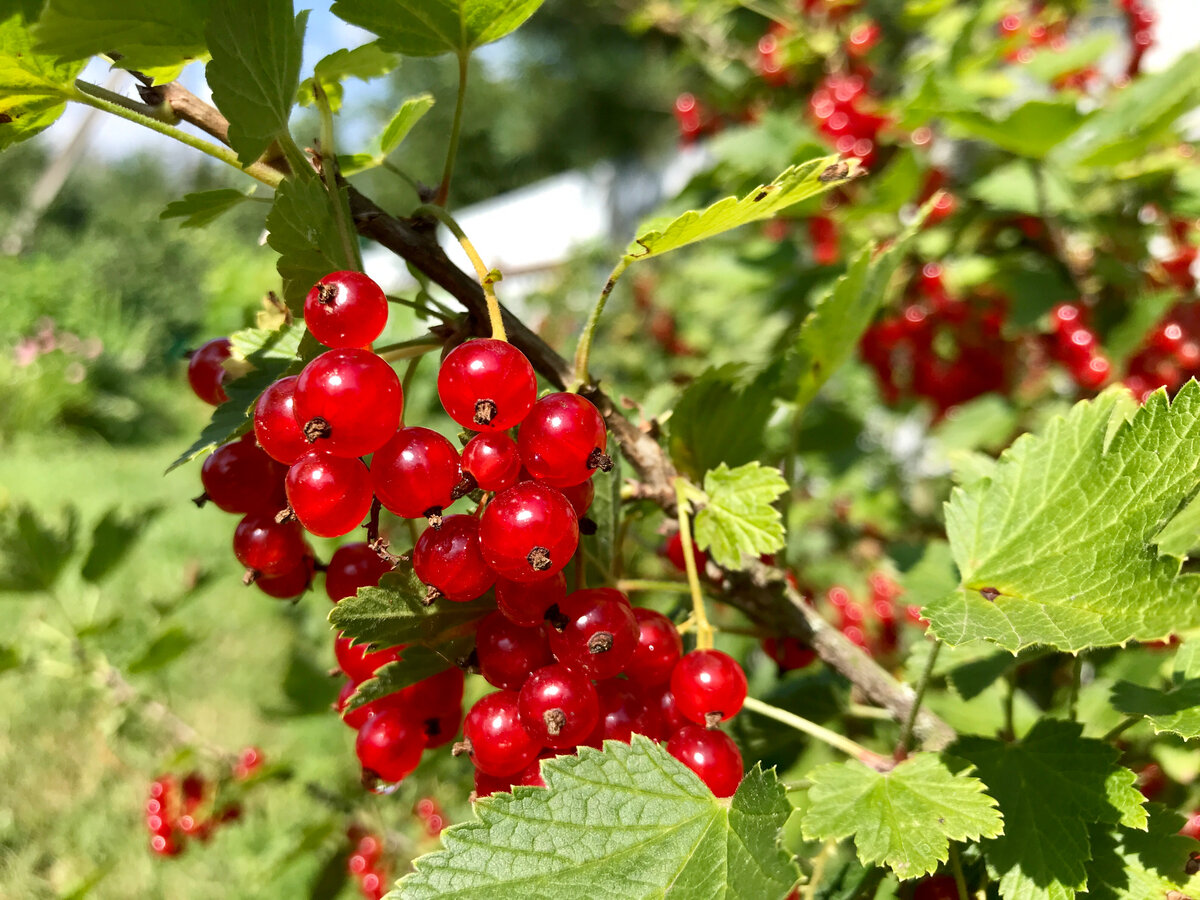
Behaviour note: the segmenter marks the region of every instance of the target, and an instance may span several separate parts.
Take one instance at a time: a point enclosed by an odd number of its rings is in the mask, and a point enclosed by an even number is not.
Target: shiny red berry
[[[292,521],[277,523],[273,516],[253,515],[244,516],[236,527],[233,538],[234,554],[241,564],[260,574],[277,575],[292,569],[300,563],[307,550],[302,531],[298,524]]]
[[[741,666],[731,657],[720,650],[693,650],[682,657],[673,672],[670,681],[671,691],[683,716],[692,722],[702,725],[709,724],[710,715],[717,721],[725,721],[740,711],[747,694],[747,680]]]
[[[563,665],[547,665],[529,676],[519,691],[519,711],[522,723],[531,736],[544,746],[561,749],[568,749],[584,742],[596,727],[600,714],[598,693],[586,675],[568,670]]]
[[[344,683],[339,693],[335,708],[341,715],[344,723],[355,730],[359,730],[366,721],[379,711],[388,708],[395,708],[406,709],[402,692],[397,692],[383,696],[375,700],[352,709],[347,709],[349,701],[356,691],[359,684],[348,678]]]
[[[663,738],[664,727],[656,696],[633,681],[621,679],[610,679],[598,683],[597,688],[600,704],[600,714],[596,731],[590,744],[597,747],[605,740],[614,740],[629,744],[633,733],[641,734],[655,740]]]
[[[223,385],[226,375],[222,362],[231,355],[231,343],[228,338],[217,338],[207,342],[193,352],[189,358],[187,373],[189,383],[194,393],[204,402],[216,406],[228,400]]]
[[[338,456],[359,457],[375,452],[390,439],[399,425],[403,407],[402,390],[398,376],[384,360],[369,351],[360,349],[335,349],[319,355],[307,364],[298,377],[293,401],[295,416],[307,439],[320,449]]]
[[[589,479],[579,484],[565,487],[559,489],[571,505],[578,517],[582,518],[589,510],[594,500],[595,494],[595,480]]]
[[[462,602],[473,600],[487,591],[495,582],[496,574],[484,559],[480,548],[479,521],[470,515],[454,515],[444,519],[439,528],[429,527],[422,533],[415,546],[412,557],[415,574],[424,583],[451,601]]]
[[[268,456],[285,465],[290,465],[310,448],[294,411],[294,397],[298,376],[287,376],[271,384],[257,400],[254,415],[254,434],[257,442]]]
[[[655,611],[639,607],[632,609],[638,625],[638,638],[635,650],[624,671],[628,676],[643,686],[663,684],[670,680],[671,674],[682,653],[682,641],[674,625],[669,618]]]
[[[350,638],[340,635],[335,640],[334,647],[335,655],[339,668],[356,683],[363,681],[371,677],[378,668],[387,663],[400,659],[402,646],[383,648],[371,652],[369,644],[360,642],[352,645]]]
[[[310,450],[288,469],[286,487],[288,503],[304,528],[312,534],[322,537],[337,537],[355,530],[363,521],[370,509],[373,497],[370,474],[365,464],[359,459],[339,457],[317,450]]]
[[[311,585],[315,570],[315,559],[311,547],[306,547],[306,551],[300,561],[292,568],[276,575],[262,575],[255,579],[254,585],[269,596],[279,599],[294,599],[304,593]]]
[[[283,477],[287,470],[255,445],[252,434],[217,447],[204,461],[201,468],[201,479],[207,499],[226,512],[274,514],[280,511],[286,502],[282,496]]]
[[[480,620],[476,633],[476,653],[481,674],[492,686],[519,691],[532,672],[554,662],[544,630],[540,627],[524,627],[513,624],[497,610]]]
[[[309,332],[322,344],[331,348],[363,348],[378,338],[386,324],[388,313],[387,299],[382,290],[374,281],[362,273],[351,271],[338,271],[324,277],[314,285],[307,295],[304,304],[304,322]]]
[[[495,594],[498,610],[510,621],[517,625],[528,627],[540,627],[549,608],[562,602],[566,597],[566,582],[564,574],[560,572],[551,578],[529,583],[516,582],[501,578],[496,581]]]
[[[558,488],[578,484],[590,478],[598,468],[608,472],[613,463],[605,453],[607,446],[607,432],[602,418],[593,404],[578,394],[560,392],[548,395],[537,402],[522,423],[518,436],[518,446],[524,468],[538,481]]]
[[[397,431],[372,457],[371,472],[375,493],[384,507],[402,518],[429,517],[436,526],[442,511],[453,503],[455,489],[460,482],[459,455],[453,444],[438,432],[422,427],[405,427]]]
[[[464,674],[459,668],[451,668],[417,682],[404,689],[404,701],[416,717],[423,720],[437,718],[451,711],[458,711],[462,701],[464,688]]]
[[[623,671],[635,652],[638,642],[637,621],[625,595],[611,587],[577,591],[569,595],[559,606],[557,616],[552,609],[546,625],[552,650],[557,660],[564,665],[598,680],[613,677]]]
[[[465,446],[462,453],[462,471],[472,476],[479,488],[485,491],[498,492],[505,490],[517,483],[521,472],[521,463],[516,443],[504,432],[484,432],[473,437]]]
[[[550,577],[562,570],[573,556],[578,545],[578,521],[573,509],[560,492],[537,482],[523,482],[493,497],[480,519],[480,540],[484,557],[497,574],[511,581],[531,582]]]
[[[663,738],[668,738],[681,728],[690,724],[679,711],[674,696],[669,689],[669,684],[653,688],[649,693],[650,702],[657,702]]]
[[[671,737],[667,745],[668,752],[698,775],[703,783],[718,797],[728,797],[734,794],[742,778],[743,766],[740,751],[729,736],[718,730],[705,728],[697,725],[689,725],[682,728]]]
[[[407,711],[401,708],[389,708],[377,712],[367,720],[359,730],[356,742],[356,753],[365,773],[369,773],[388,783],[399,782],[413,771],[419,762],[426,743],[424,730],[420,722],[412,720]]]
[[[521,423],[536,400],[537,390],[536,377],[532,367],[522,352],[506,342],[493,339],[479,339],[463,343],[450,352],[443,361],[438,374],[437,386],[439,397],[445,410],[457,424],[475,431],[505,431]]]
[[[518,694],[512,691],[498,691],[485,696],[475,703],[465,717],[463,728],[464,739],[472,760],[476,767],[491,775],[504,776],[517,773],[535,759],[541,746],[522,726],[518,710]]]
[[[335,603],[347,597],[355,596],[359,588],[377,585],[381,577],[392,569],[391,564],[384,560],[366,542],[356,542],[343,545],[334,552],[327,566],[325,574],[325,586],[328,596]]]

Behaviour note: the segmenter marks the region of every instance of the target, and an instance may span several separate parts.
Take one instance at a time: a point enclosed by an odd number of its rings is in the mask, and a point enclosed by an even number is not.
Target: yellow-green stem
[[[612,292],[618,280],[633,260],[628,257],[622,257],[612,271],[594,306],[587,322],[580,336],[574,360],[574,377],[571,389],[576,392],[584,385],[591,383],[589,368],[590,352],[595,332],[609,296]]]
[[[862,746],[849,738],[785,710],[780,709],[748,696],[743,704],[743,709],[771,718],[815,738],[869,766],[878,767],[884,763],[884,757]]]
[[[464,51],[459,53],[459,78],[457,95],[452,127],[442,179],[433,202],[439,206],[446,206],[461,132],[468,71],[469,52]]]
[[[327,97],[317,78],[313,78],[314,98],[319,111],[321,124],[321,171],[334,213],[334,217],[346,257],[346,265],[358,271],[362,271],[363,266],[356,232],[351,225],[349,208],[337,184],[337,161],[334,131],[333,114]]]
[[[969,900],[969,895],[956,843],[951,842],[949,846],[949,853],[951,868],[960,900]]]
[[[447,227],[459,242],[475,269],[485,295],[493,339],[507,341],[500,308],[493,286],[494,280],[491,271],[487,269],[478,253],[461,228],[447,210],[437,204],[427,204],[417,207],[413,212],[413,216],[431,215]]]
[[[686,481],[678,476],[675,481],[679,527],[687,577],[693,605],[693,617],[697,643],[697,649],[712,649],[714,630],[708,619],[704,604],[694,552],[689,516],[690,507],[686,489]]]
[[[651,580],[628,579],[630,580],[618,580],[617,589],[626,593],[642,591],[658,591],[674,593],[690,593],[690,586],[679,582]]]

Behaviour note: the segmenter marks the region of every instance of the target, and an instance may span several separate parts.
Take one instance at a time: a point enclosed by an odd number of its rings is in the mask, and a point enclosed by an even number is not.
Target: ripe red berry
[[[495,687],[519,691],[532,672],[552,664],[553,660],[544,630],[539,627],[524,627],[513,624],[497,610],[480,620],[476,634],[476,652],[482,677]]]
[[[623,671],[631,659],[638,644],[638,626],[632,610],[624,594],[610,587],[577,591],[569,595],[559,607],[557,617],[552,610],[546,626],[551,648],[557,660],[565,666],[599,680],[613,677]]]
[[[445,710],[441,715],[423,719],[427,741],[426,745],[427,749],[437,748],[455,740],[459,733],[463,717],[462,712],[461,701],[452,708]]]
[[[706,725],[711,715],[717,721],[725,721],[740,711],[747,694],[747,681],[741,666],[731,657],[720,650],[693,650],[681,658],[671,676],[671,691],[683,716],[696,724]]]
[[[358,683],[350,679],[346,679],[340,691],[335,706],[336,711],[341,714],[343,722],[350,727],[356,730],[360,729],[364,723],[376,713],[387,708],[407,709],[402,692],[397,692],[389,694],[350,710],[347,709],[349,701],[357,689]]]
[[[301,561],[307,549],[301,529],[298,524],[292,521],[277,523],[272,516],[252,515],[244,516],[236,527],[233,538],[234,555],[243,565],[259,574],[277,575],[295,568]]]
[[[657,703],[657,698],[632,681],[614,678],[597,683],[600,706],[600,714],[596,730],[589,743],[599,747],[604,740],[614,740],[629,744],[633,733],[641,734],[655,740],[662,739],[664,727],[660,710]]]
[[[537,393],[536,377],[532,367],[521,351],[506,342],[493,339],[479,339],[463,343],[450,352],[442,362],[437,383],[439,397],[445,410],[455,422],[466,428],[477,431],[505,431],[522,422],[535,402]]]
[[[370,678],[378,668],[387,663],[400,659],[403,646],[384,648],[371,651],[368,643],[351,644],[351,639],[339,634],[334,644],[335,655],[339,668],[356,683]]]
[[[319,355],[307,364],[298,377],[293,403],[296,418],[309,442],[320,442],[318,448],[338,456],[359,457],[372,453],[385,444],[399,427],[403,406],[403,394],[398,376],[384,360],[369,351],[358,349],[335,349]]]
[[[289,505],[306,530],[319,537],[337,537],[351,532],[361,524],[372,506],[372,491],[370,474],[365,464],[359,459],[339,457],[317,450],[310,450],[288,469],[286,481],[286,492]]]
[[[521,472],[521,462],[516,443],[504,432],[484,432],[473,437],[464,447],[462,455],[462,470],[473,477],[478,487],[486,491],[501,492],[517,483]]]
[[[362,273],[351,271],[338,271],[321,278],[307,294],[304,304],[304,322],[309,332],[321,343],[330,348],[352,348],[365,347],[377,338],[385,327],[388,315],[387,299],[382,290],[374,281]]]
[[[334,552],[327,566],[325,574],[325,586],[328,596],[335,603],[347,597],[355,596],[360,587],[376,586],[382,576],[391,570],[391,564],[384,560],[366,542],[356,542],[343,545]]]
[[[500,578],[495,583],[495,595],[499,611],[514,624],[529,627],[540,627],[549,608],[562,602],[566,596],[566,583],[564,574],[560,572],[554,577],[531,583],[522,583]]]
[[[217,338],[207,342],[193,352],[189,359],[187,370],[188,381],[194,393],[204,402],[215,406],[225,402],[228,398],[223,387],[226,373],[222,364],[231,354],[231,344],[228,338]]]
[[[464,739],[473,762],[477,768],[491,775],[504,776],[517,773],[535,759],[541,747],[521,724],[518,708],[518,694],[512,691],[498,691],[485,696],[475,703],[465,717],[463,728]]]
[[[960,895],[957,886],[953,877],[946,875],[935,875],[918,883],[913,892],[913,900],[959,900]]]
[[[271,384],[257,400],[254,415],[254,434],[258,444],[268,456],[285,465],[290,465],[310,448],[297,419],[294,408],[294,397],[298,376],[287,376]]]
[[[682,654],[682,641],[674,625],[669,618],[655,611],[639,607],[633,609],[639,632],[635,650],[625,668],[625,674],[643,686],[663,684],[669,681],[672,671]]]
[[[264,759],[263,751],[259,748],[254,746],[250,746],[243,749],[233,770],[234,777],[239,780],[244,780],[256,772],[263,765]]]
[[[150,846],[155,854],[166,857],[175,856],[182,852],[183,846],[173,835],[162,835],[156,834],[151,837]]]
[[[786,637],[781,639],[769,638],[763,640],[762,645],[764,651],[776,664],[782,672],[805,668],[816,660],[816,654],[813,649],[794,638]]]
[[[485,560],[501,576],[512,581],[529,582],[551,577],[561,571],[572,557],[578,545],[578,521],[573,509],[560,492],[537,482],[523,482],[493,497],[480,519],[480,540]]]
[[[423,720],[438,718],[452,711],[459,714],[464,690],[464,675],[460,669],[451,668],[424,679],[404,689],[404,702],[416,718]]]
[[[584,742],[596,727],[600,714],[599,698],[596,690],[585,675],[571,671],[561,665],[547,665],[530,675],[519,690],[519,711],[522,724],[531,736],[544,746],[560,749],[568,749]]]
[[[274,514],[280,511],[285,503],[281,490],[286,470],[254,444],[253,434],[220,446],[204,460],[201,469],[201,479],[207,499],[226,512]]]
[[[1200,810],[1195,810],[1189,817],[1179,833],[1195,840],[1200,840]]]
[[[578,517],[582,518],[589,510],[595,497],[595,484],[592,479],[588,479],[580,484],[559,488],[560,491],[570,504]]]
[[[439,528],[428,527],[418,539],[412,555],[414,572],[421,581],[451,601],[462,602],[473,600],[487,591],[495,582],[496,574],[485,561],[480,548],[479,521],[470,515],[455,515],[445,518]]]
[[[607,445],[607,432],[602,418],[592,403],[578,394],[561,392],[548,395],[537,402],[522,423],[518,436],[518,446],[523,466],[538,481],[554,487],[563,487],[578,484],[590,478],[598,468],[608,472],[613,463],[605,453]]]
[[[649,692],[649,703],[657,702],[661,727],[661,733],[664,738],[668,738],[686,725],[691,724],[680,713],[674,697],[667,684],[653,689]]]
[[[436,527],[441,511],[453,503],[455,488],[460,483],[459,455],[452,443],[438,432],[422,427],[406,427],[400,429],[376,451],[372,459],[371,472],[375,493],[384,507],[402,518],[429,517]]]
[[[679,532],[674,532],[667,540],[664,546],[663,552],[674,568],[681,572],[686,572],[686,559],[681,536]],[[694,561],[699,574],[703,577],[708,560],[707,554],[697,549],[693,544]]]
[[[743,765],[740,751],[729,736],[718,730],[705,728],[697,725],[688,725],[677,731],[670,739],[667,745],[668,752],[698,775],[703,783],[718,797],[729,797],[735,793],[743,775]]]
[[[426,743],[424,730],[420,722],[413,720],[403,708],[390,708],[379,711],[368,719],[359,730],[356,742],[356,752],[365,773],[370,773],[387,783],[399,782],[414,770],[419,762]]]
[[[279,599],[290,599],[299,597],[310,587],[315,571],[315,560],[311,547],[307,546],[302,558],[293,568],[276,575],[263,575],[255,579],[254,584],[267,595]]]

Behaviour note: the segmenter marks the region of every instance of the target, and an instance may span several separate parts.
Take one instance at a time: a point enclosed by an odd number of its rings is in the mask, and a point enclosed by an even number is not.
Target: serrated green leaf
[[[977,775],[997,801],[1004,818],[1004,835],[983,841],[984,856],[1005,900],[1070,900],[1087,887],[1087,863],[1093,856],[1088,830],[1097,823],[1143,828],[1147,820],[1142,798],[1134,786],[1135,774],[1118,766],[1119,751],[1103,741],[1082,737],[1082,724],[1043,718],[1019,742],[1008,744],[997,740],[975,737],[961,738],[949,751],[975,765]]]
[[[289,117],[298,89],[302,47],[307,11],[294,18],[292,0],[261,0],[248,4],[238,0],[211,0],[211,13],[206,32],[206,39],[212,58],[206,67],[206,76],[215,104],[229,121],[229,141],[244,166],[253,163],[287,130]]]
[[[30,33],[19,14],[0,22],[0,150],[33,136],[54,122],[64,111],[66,101],[74,91],[74,80],[84,66],[84,61],[61,62],[55,57],[33,53]]]
[[[954,491],[946,507],[947,531],[962,580],[958,590],[925,606],[933,634],[952,644],[981,637],[1014,652],[1037,642],[1068,652],[1138,640],[1156,640],[1200,624],[1200,576],[1181,573],[1181,560],[1156,553],[1152,545],[1158,532],[1200,488],[1200,471],[1194,463],[1200,452],[1200,383],[1188,382],[1170,405],[1164,392],[1156,393],[1128,419],[1130,395],[1119,386],[1078,404],[1065,417],[1054,419],[1041,435],[1024,435],[1000,459],[990,475]]]
[[[692,772],[651,741],[635,734],[631,744],[607,741],[603,753],[583,746],[576,756],[560,756],[541,763],[546,788],[515,788],[513,794],[497,794],[474,805],[479,821],[454,826],[443,833],[444,849],[415,860],[416,871],[402,879],[394,896],[412,900],[513,900],[577,900],[581,897],[620,896],[622,900],[704,898],[778,900],[792,887],[798,874],[776,842],[790,811],[783,789],[772,772],[750,771],[730,802],[715,799]]]
[[[779,472],[753,462],[733,469],[723,464],[705,474],[704,489],[707,499],[704,506],[695,516],[694,528],[696,544],[720,565],[727,568],[741,569],[744,555],[753,557],[778,551],[784,544],[784,530],[780,513],[773,504],[789,488]]]
[[[1176,652],[1171,683],[1167,688],[1159,689],[1121,680],[1114,684],[1110,700],[1114,708],[1128,716],[1142,716],[1150,721],[1156,733],[1171,732],[1187,740],[1200,738],[1200,639],[1192,638],[1180,645]]]
[[[1170,900],[1172,890],[1181,892],[1177,900],[1200,895],[1200,875],[1186,876],[1186,869],[1190,854],[1197,849],[1196,841],[1178,833],[1184,818],[1158,804],[1151,804],[1148,830],[1141,831],[1124,828],[1109,829],[1102,826],[1092,826],[1091,839],[1094,859],[1087,865],[1088,900]]]
[[[687,387],[676,402],[668,426],[668,448],[677,467],[695,479],[721,463],[733,466],[741,465],[757,458],[764,451],[764,430],[774,408],[773,396],[779,376],[778,367],[757,370],[745,363],[732,363],[717,367],[711,367]]]
[[[945,117],[959,134],[984,140],[1013,153],[1030,158],[1042,158],[1080,128],[1086,117],[1078,111],[1074,99],[1065,98],[1053,100],[1029,100],[1003,117],[992,117],[972,109],[953,110],[945,113]]]
[[[347,260],[335,219],[330,197],[321,181],[286,179],[277,188],[272,208],[266,219],[268,244],[280,255],[276,267],[282,279],[284,300],[295,315],[302,315],[304,297],[318,280],[333,271],[356,268],[353,261]]]
[[[130,551],[135,547],[143,532],[157,517],[162,510],[158,507],[147,507],[136,510],[126,517],[116,508],[109,509],[93,529],[91,546],[81,569],[82,578],[91,583],[97,583],[122,563]]]
[[[253,191],[245,192],[234,189],[217,189],[201,192],[188,193],[182,198],[168,203],[159,216],[160,220],[179,218],[183,220],[179,223],[180,227],[189,228],[202,227],[209,224],[233,208],[250,199]]]
[[[179,626],[172,626],[159,634],[127,668],[128,674],[141,674],[161,669],[169,665],[189,650],[197,641],[197,637]]]
[[[768,218],[788,207],[846,182],[858,173],[857,160],[842,162],[834,155],[808,161],[789,168],[769,184],[760,186],[741,198],[727,197],[702,210],[690,210],[671,220],[641,233],[627,248],[625,259],[630,262],[649,259],[750,223]]]
[[[161,80],[170,80],[186,63],[203,57],[206,52],[204,29],[210,0],[48,0],[33,31],[37,50],[67,60],[84,60],[94,55],[119,53],[121,58],[116,65],[126,69],[155,71],[171,76]]]
[[[1003,831],[1003,819],[981,781],[963,772],[953,773],[936,753],[918,753],[895,766],[890,772],[879,772],[855,760],[821,766],[809,773],[810,788],[802,825],[805,837],[811,840],[839,840],[853,836],[859,859],[866,865],[884,864],[903,880],[930,873],[949,858],[949,841],[964,841],[997,836]]]
[[[351,49],[341,48],[317,61],[312,77],[304,80],[299,86],[297,100],[302,105],[307,106],[315,103],[314,82],[319,83],[332,110],[336,111],[340,108],[343,95],[342,82],[350,78],[367,81],[391,72],[399,65],[399,57],[382,49],[377,41]]]
[[[495,608],[494,602],[488,597],[466,603],[456,603],[441,599],[428,606],[422,602],[427,589],[407,566],[383,576],[377,587],[360,588],[356,597],[345,598],[332,608],[328,618],[333,626],[354,640],[388,646],[403,644],[422,644],[434,647],[449,639],[470,633],[477,621]]]
[[[434,56],[449,52],[464,54],[507,35],[518,27],[540,7],[545,0],[337,0],[332,7],[333,13],[348,22],[371,31],[379,36],[381,45],[390,50],[411,56]]]
[[[347,702],[345,711],[349,711],[401,690],[427,678],[453,667],[442,654],[423,646],[408,646],[403,652],[400,660],[388,663],[376,670],[372,677],[360,683]]]
[[[22,504],[4,509],[0,524],[0,591],[32,592],[50,589],[55,585],[77,548],[78,512],[73,506],[64,507],[61,524],[57,526],[43,519],[34,508]]]
[[[398,147],[416,124],[432,107],[435,101],[431,94],[423,93],[406,99],[392,117],[379,138],[380,153],[385,157]]]

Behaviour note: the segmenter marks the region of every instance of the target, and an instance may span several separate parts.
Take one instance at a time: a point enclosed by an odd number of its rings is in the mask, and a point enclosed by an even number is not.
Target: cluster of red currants
[[[1143,345],[1128,362],[1124,384],[1142,401],[1157,388],[1164,387],[1173,394],[1188,378],[1200,378],[1200,305],[1193,303],[1179,303],[1154,328]]]
[[[367,900],[380,900],[387,893],[389,880],[388,871],[383,860],[383,841],[376,835],[362,832],[360,828],[352,827],[348,832],[348,837],[355,845],[354,852],[348,857],[347,866],[350,875],[356,882],[361,895]]]
[[[155,854],[165,857],[175,856],[183,852],[189,839],[207,842],[217,826],[239,819],[242,811],[239,803],[218,803],[216,786],[198,773],[192,772],[180,780],[166,774],[152,781],[145,807],[146,824],[151,836],[150,847]],[[233,779],[243,781],[250,777],[262,764],[262,752],[250,746],[242,752],[232,768]]]
[[[862,160],[863,165],[868,167],[874,162],[879,133],[888,122],[887,118],[874,111],[867,76],[859,73],[849,74],[830,74],[823,79],[809,98],[809,109],[815,124],[839,153],[856,157]]]
[[[1013,355],[1002,334],[1007,315],[1007,300],[1000,296],[978,297],[968,301],[950,296],[944,283],[942,266],[928,262],[914,281],[913,294],[898,313],[881,318],[865,332],[860,347],[861,356],[875,371],[886,401],[893,404],[905,396],[918,396],[930,399],[940,417],[951,408],[990,391],[1005,391],[1010,381]]]
[[[1127,21],[1131,46],[1131,54],[1126,71],[1127,77],[1132,78],[1140,72],[1143,57],[1154,43],[1154,26],[1156,22],[1156,16],[1153,10],[1145,0],[1118,0]]]
[[[1056,306],[1051,313],[1052,329],[1044,338],[1047,354],[1065,367],[1079,387],[1089,390],[1097,390],[1108,380],[1112,367],[1099,344],[1096,333],[1089,327],[1086,308],[1076,303],[1064,303]]]

